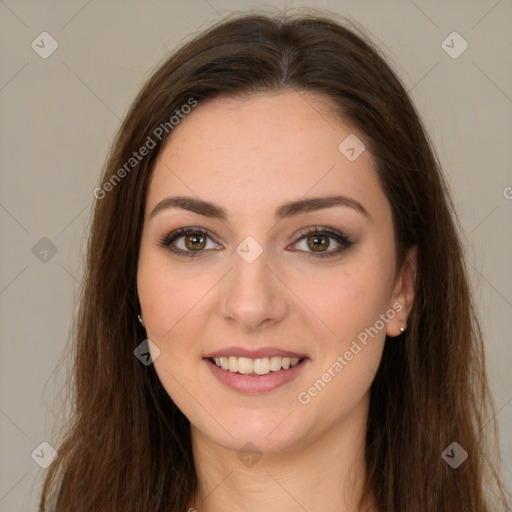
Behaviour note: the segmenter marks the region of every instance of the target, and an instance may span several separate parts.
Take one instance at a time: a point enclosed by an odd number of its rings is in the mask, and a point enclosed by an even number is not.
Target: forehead
[[[373,158],[369,150],[365,150],[352,162],[339,148],[343,141],[355,136],[364,141],[363,135],[354,131],[348,124],[335,116],[332,104],[321,96],[287,91],[279,93],[260,93],[238,98],[219,98],[201,103],[176,126],[157,160],[150,182],[147,204],[149,208],[169,194],[183,194],[192,195],[224,205],[228,211],[232,208],[234,214],[238,206],[253,207],[266,205],[274,207],[278,203],[309,195],[313,196],[341,193],[350,196],[375,210],[388,208],[376,172]]]

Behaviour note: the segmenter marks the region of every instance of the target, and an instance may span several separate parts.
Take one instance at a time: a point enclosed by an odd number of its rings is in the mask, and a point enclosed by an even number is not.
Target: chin
[[[267,415],[259,413],[251,417],[246,417],[243,421],[233,422],[233,416],[219,419],[225,430],[220,426],[212,431],[211,418],[207,430],[200,429],[203,435],[227,449],[237,452],[241,451],[248,443],[261,453],[276,453],[286,451],[300,443],[307,431],[304,422],[297,424],[292,420],[292,414],[287,418],[286,414],[281,414],[277,420],[275,412]]]

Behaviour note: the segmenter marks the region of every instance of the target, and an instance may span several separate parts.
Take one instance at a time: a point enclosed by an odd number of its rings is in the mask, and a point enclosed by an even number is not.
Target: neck
[[[277,510],[284,512],[303,510],[310,512],[359,512],[363,510],[373,512],[377,510],[374,503],[361,510],[358,506],[365,479],[364,456],[367,408],[358,411],[341,424],[337,425],[316,438],[279,452],[265,452],[253,459],[241,457],[238,452],[226,448],[207,437],[192,425],[191,430],[193,451],[198,483],[194,497],[190,501],[187,510],[201,512],[224,512],[228,510],[243,510],[247,512],[266,510]]]

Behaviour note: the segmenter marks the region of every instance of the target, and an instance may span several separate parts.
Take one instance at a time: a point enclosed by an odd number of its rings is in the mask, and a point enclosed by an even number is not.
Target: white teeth
[[[244,374],[249,374],[253,372],[253,360],[248,358],[247,358],[242,357],[238,358],[238,372]]]
[[[233,372],[236,372],[238,369],[238,362],[237,358],[233,357],[229,357],[229,370]]]
[[[225,356],[214,358],[215,364],[222,369],[247,375],[250,374],[265,375],[269,373],[293,367],[299,363],[300,359],[295,357],[293,358],[276,356],[252,359],[244,357]]]
[[[253,372],[259,375],[264,375],[269,373],[270,371],[270,361],[268,357],[266,358],[262,358],[254,359],[253,368]]]
[[[272,356],[270,359],[270,370],[273,371],[277,371],[281,369],[282,358],[278,356]]]

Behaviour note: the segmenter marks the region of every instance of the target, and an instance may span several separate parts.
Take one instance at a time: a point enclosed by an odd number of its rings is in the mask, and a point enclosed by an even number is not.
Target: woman
[[[320,16],[286,17],[243,15],[221,22],[179,49],[158,68],[135,100],[121,128],[98,189],[76,340],[76,412],[44,484],[40,511],[109,511],[341,510],[346,511],[489,511],[508,506],[495,460],[486,447],[484,436],[496,426],[486,377],[482,337],[473,304],[452,202],[427,136],[403,86],[365,36]]]

